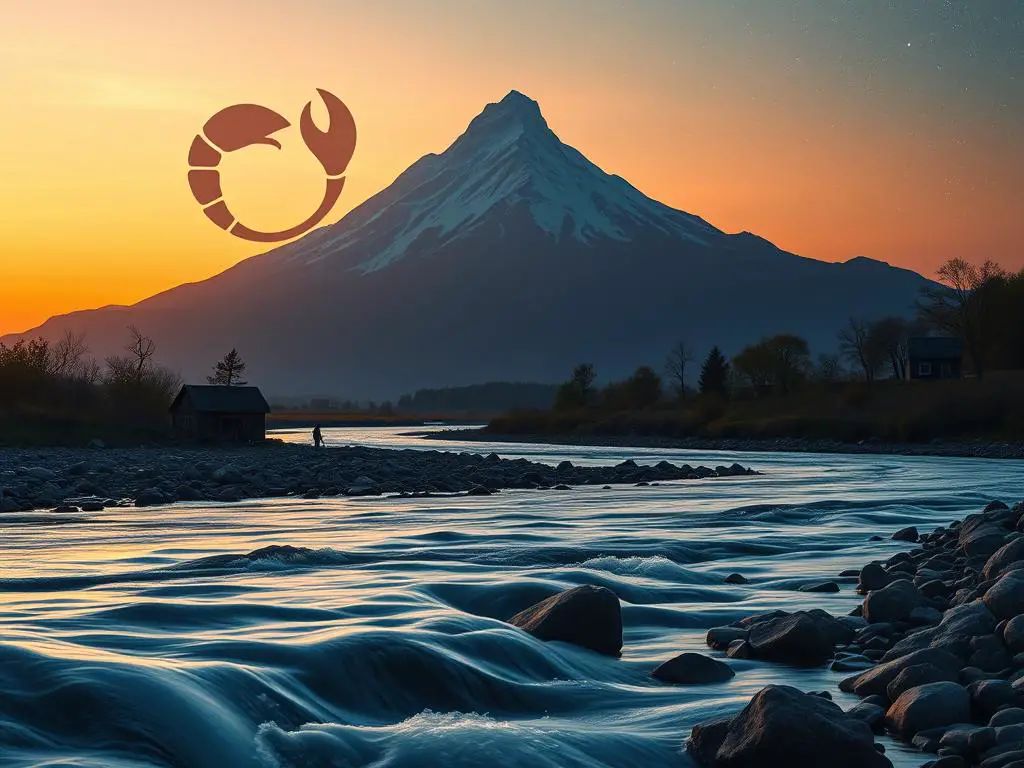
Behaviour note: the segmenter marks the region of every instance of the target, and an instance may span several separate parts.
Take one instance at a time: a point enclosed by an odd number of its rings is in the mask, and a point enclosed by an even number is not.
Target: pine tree
[[[699,389],[702,394],[717,394],[723,397],[728,395],[729,364],[716,345],[709,353],[702,366],[699,379]]]
[[[208,382],[213,385],[236,386],[243,386],[248,383],[240,379],[245,370],[246,365],[241,359],[236,350],[232,349],[215,367],[215,374],[207,378]]]

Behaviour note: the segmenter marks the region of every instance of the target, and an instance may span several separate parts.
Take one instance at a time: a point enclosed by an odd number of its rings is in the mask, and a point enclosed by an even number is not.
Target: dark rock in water
[[[698,764],[706,766],[714,766],[717,753],[728,732],[732,719],[732,715],[704,722],[694,726],[689,737],[686,742],[686,750]]]
[[[925,599],[913,582],[905,579],[901,579],[891,583],[883,588],[869,593],[863,604],[863,616],[870,623],[882,622],[905,621],[914,609],[923,604]]]
[[[883,539],[881,536],[877,535],[872,535],[868,540],[869,542],[873,542],[882,541]]]
[[[740,585],[749,583],[747,579],[742,575],[737,573],[733,573],[725,578],[725,583],[732,584]]]
[[[557,466],[555,470],[561,472],[568,471],[574,469],[574,466],[571,461],[563,460]]]
[[[57,513],[78,513],[83,510],[79,507],[74,505],[68,504],[61,504],[51,510],[52,512]]]
[[[985,593],[983,599],[984,604],[998,620],[1012,618],[1024,613],[1024,569],[1007,572],[992,586]]]
[[[813,593],[837,593],[841,590],[839,586],[836,582],[828,581],[825,582],[806,584],[800,586],[798,591]]]
[[[571,487],[565,484],[560,484],[553,486],[553,490],[571,490]]]
[[[622,646],[622,630],[621,609],[618,597],[611,590],[599,586],[583,585],[556,594],[524,610],[509,619],[509,623],[526,631],[543,641],[563,641],[584,647],[606,655],[619,657]]]
[[[136,496],[135,501],[135,505],[139,507],[159,505],[168,503],[169,499],[162,491],[156,488],[150,488],[139,492]]]
[[[683,653],[663,663],[651,673],[654,677],[665,682],[680,684],[703,684],[723,682],[734,677],[735,673],[729,665],[704,655],[695,653]]]
[[[905,737],[910,737],[922,730],[971,721],[971,701],[970,696],[965,688],[953,682],[936,682],[907,690],[896,700],[886,713],[886,725],[893,732]]]
[[[758,658],[809,666],[817,666],[829,660],[833,653],[833,643],[812,618],[806,614],[798,613],[765,621],[752,625],[748,641],[753,655]]]
[[[879,590],[890,584],[894,579],[879,563],[869,563],[861,569],[857,589],[858,593],[865,594],[870,591]]]
[[[983,577],[986,581],[995,579],[1011,568],[1014,563],[1022,563],[1019,567],[1024,568],[1024,535],[1015,537],[989,557],[983,569]]]
[[[941,649],[926,648],[880,665],[857,676],[843,680],[839,685],[840,690],[861,696],[886,695],[888,685],[906,668],[919,664],[929,664],[955,675],[961,667],[963,661],[955,655]]]
[[[866,723],[875,733],[882,733],[884,730],[885,708],[876,704],[864,702],[860,702],[846,712],[848,716]]]
[[[726,654],[729,658],[740,659],[752,659],[754,656],[749,643],[745,640],[735,640],[728,645],[726,650]]]
[[[723,725],[721,720],[703,727],[709,729],[699,738],[691,737],[687,744],[688,753],[707,768],[766,768],[770,766],[799,766],[803,768],[891,768],[891,762],[876,750],[871,728],[863,721],[850,717],[832,702],[820,697],[806,694],[790,686],[769,686],[756,694],[745,708]],[[723,730],[725,734],[711,757],[711,748],[718,742]]]
[[[892,535],[892,539],[897,541],[916,542],[920,539],[917,527],[911,526],[899,530]]]
[[[749,634],[749,630],[744,628],[732,627],[717,627],[709,629],[706,636],[706,642],[708,646],[716,650],[723,650],[736,640],[745,640]]]

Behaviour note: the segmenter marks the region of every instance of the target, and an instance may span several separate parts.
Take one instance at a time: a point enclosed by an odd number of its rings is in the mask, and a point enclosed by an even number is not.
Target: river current
[[[504,491],[493,496],[413,499],[370,497],[250,501],[232,504],[188,503],[68,515],[46,512],[0,515],[0,766],[181,766],[200,768],[330,768],[430,766],[574,767],[693,766],[682,747],[693,724],[741,708],[753,693],[771,682],[830,692],[845,707],[854,702],[835,688],[843,674],[734,659],[732,680],[707,686],[669,686],[649,677],[659,663],[684,650],[706,652],[705,630],[760,611],[819,607],[843,615],[859,603],[851,579],[835,579],[839,573],[912,546],[887,540],[896,529],[913,524],[926,531],[978,510],[991,499],[1018,500],[1024,495],[1024,462],[973,459],[713,452],[428,441],[391,429],[325,430],[326,443],[489,453],[553,463],[604,464],[631,458],[639,463],[742,464],[764,473],[759,476],[558,491]],[[542,643],[501,620],[557,590],[581,584],[599,584],[616,592],[623,604],[624,649],[618,661],[560,643]],[[926,757],[883,738],[896,766],[919,766]],[[312,554],[239,557],[272,544],[311,548]],[[839,594],[800,593],[799,585],[831,578],[842,584]],[[723,583],[732,571],[748,577],[747,586]],[[308,432],[282,432],[284,439],[308,443]]]

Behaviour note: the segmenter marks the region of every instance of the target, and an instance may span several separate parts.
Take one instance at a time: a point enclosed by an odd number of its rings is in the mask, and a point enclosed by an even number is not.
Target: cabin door
[[[236,442],[240,441],[242,437],[242,420],[234,417],[222,417],[221,422],[221,438],[228,441]]]

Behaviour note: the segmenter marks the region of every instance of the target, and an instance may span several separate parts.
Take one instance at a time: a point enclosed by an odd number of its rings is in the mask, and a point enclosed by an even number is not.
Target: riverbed
[[[693,724],[738,709],[764,684],[784,682],[808,690],[828,690],[844,706],[856,701],[836,691],[841,673],[730,659],[737,675],[726,683],[673,687],[650,679],[654,666],[685,649],[706,652],[705,630],[760,611],[819,607],[844,615],[860,602],[848,579],[838,594],[799,593],[798,588],[913,546],[887,539],[907,524],[929,531],[999,499],[1012,503],[1024,496],[1024,462],[1009,460],[696,451],[518,444],[446,443],[404,435],[406,428],[325,429],[327,445],[463,451],[588,467],[623,462],[749,466],[761,475],[563,490],[506,490],[490,496],[447,498],[339,497],[109,508],[96,513],[22,513],[0,516],[0,765],[207,766],[691,766],[682,746]],[[605,585],[622,600],[625,642],[621,659],[606,658],[572,646],[538,641],[501,620],[557,590],[581,584]],[[928,756],[883,739],[896,766],[919,766]],[[230,558],[273,545],[311,548],[313,552]],[[283,440],[309,441],[305,431],[283,431]],[[748,577],[746,586],[723,583],[733,571]]]

